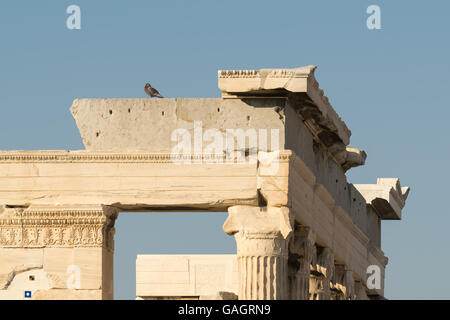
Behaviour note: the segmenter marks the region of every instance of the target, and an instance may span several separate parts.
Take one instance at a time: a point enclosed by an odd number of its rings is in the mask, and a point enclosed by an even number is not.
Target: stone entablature
[[[401,187],[398,179],[380,179],[376,185],[353,185],[347,182],[345,172],[352,167],[364,164],[366,155],[364,151],[349,146],[350,132],[331,106],[314,78],[314,66],[289,70],[219,71],[219,85],[224,98],[211,99],[76,99],[71,109],[86,148],[82,151],[0,151],[0,256],[8,257],[0,265],[1,297],[16,296],[25,271],[36,269],[42,279],[34,297],[58,297],[56,290],[62,289],[60,298],[111,298],[114,221],[119,211],[197,210],[230,212],[223,230],[237,240],[238,292],[240,299],[351,299],[384,294],[384,275],[387,259],[381,249],[381,219],[399,219],[409,191],[409,187]],[[258,132],[257,146],[233,144],[231,150],[224,145],[209,154],[207,143],[198,144],[197,138],[207,131],[220,134],[228,133],[228,129]],[[85,266],[82,285],[75,289],[65,286],[66,270],[71,263]],[[195,143],[187,154],[174,154],[173,148],[179,139],[172,131],[183,129]],[[381,287],[369,290],[366,286],[368,265],[377,265],[381,271]],[[266,276],[255,277],[258,268],[275,281],[268,281]]]
[[[193,155],[185,159],[192,159],[191,164],[174,162],[170,154],[133,151],[128,152],[76,151],[2,151],[0,155],[1,174],[0,179],[0,204],[11,207],[35,205],[66,204],[75,206],[96,204],[113,205],[121,210],[140,210],[157,209],[165,206],[195,208],[218,211],[225,211],[228,206],[239,204],[258,205],[257,178],[256,180],[257,163],[242,162],[230,164],[225,159],[220,163],[211,163],[208,155]],[[198,164],[193,160],[199,160]]]
[[[0,215],[2,239],[6,239],[5,234],[10,234],[9,230],[20,223],[12,218],[19,212],[25,212],[24,218],[30,211],[30,216],[40,212],[54,213],[53,219],[41,220],[50,231],[53,221],[63,221],[59,217],[64,214],[64,221],[70,221],[73,232],[64,232],[62,226],[57,233],[62,237],[55,239],[57,246],[67,246],[62,239],[64,234],[74,236],[78,225],[87,227],[79,233],[81,243],[87,246],[96,245],[99,238],[93,228],[95,224],[106,223],[105,217],[98,220],[92,220],[92,215],[98,214],[100,209],[83,211],[79,208],[87,201],[104,203],[118,210],[158,210],[163,202],[165,206],[175,208],[179,206],[215,210],[223,210],[224,203],[251,204],[249,210],[261,210],[258,206],[261,194],[269,208],[284,207],[289,210],[289,215],[302,225],[311,227],[320,246],[332,248],[337,260],[353,271],[356,278],[364,283],[367,265],[374,261],[384,269],[383,254],[373,254],[371,250],[367,251],[369,238],[352,220],[349,214],[341,207],[334,204],[333,198],[322,185],[316,183],[314,176],[302,160],[290,150],[279,152],[269,163],[266,157],[255,165],[243,164],[216,164],[202,165],[190,164],[186,165],[173,163],[158,155],[128,153],[114,154],[80,151],[74,153],[75,162],[67,152],[62,152],[63,158],[58,158],[59,152],[46,152],[44,157],[41,152],[12,152],[9,157],[4,151],[0,157],[9,163],[5,167],[8,177],[0,178],[0,198],[5,204]],[[162,168],[168,172],[177,173],[177,183],[181,185],[192,184],[185,201],[171,195],[170,188],[161,194],[161,187],[151,177],[163,177]],[[105,179],[111,174],[114,169],[115,180],[121,176],[130,177],[132,172],[141,175],[146,172],[149,188],[142,184],[143,179],[123,178],[116,188],[103,193],[99,186],[105,186]],[[51,198],[60,203],[80,203],[80,205],[65,205],[65,211],[61,213],[56,207],[43,209],[42,201],[49,202],[48,198],[35,197],[46,185]],[[192,181],[207,174],[215,175],[220,173],[222,192],[214,190],[215,180],[205,179],[197,191]],[[242,175],[249,182],[247,194],[254,195],[242,197],[242,182],[237,183]],[[197,202],[196,199],[212,198],[218,194],[222,195],[222,201]],[[275,164],[278,169],[276,173],[264,174],[264,168]],[[28,208],[23,208],[18,204],[29,204],[34,198],[36,203]],[[131,191],[138,189],[142,191],[139,200]],[[76,180],[78,189],[65,188]],[[76,216],[76,212],[82,212],[78,216],[79,222],[67,218]],[[47,182],[50,175],[53,179],[52,185]],[[43,234],[37,226],[34,233]],[[36,237],[36,246],[43,242]],[[29,178],[22,180],[26,174],[30,174]],[[224,179],[225,174],[229,178],[229,183]],[[12,245],[4,242],[3,246],[7,247]],[[116,159],[127,159],[124,163]],[[82,167],[79,161],[86,161]],[[126,163],[133,163],[132,169]],[[238,186],[234,192],[231,186]],[[27,190],[23,189],[26,181]],[[224,188],[231,192],[226,194]],[[196,197],[192,196],[197,193],[201,194]],[[94,192],[90,186],[95,186]],[[165,196],[165,201],[159,200]],[[208,186],[207,181],[213,182]],[[84,180],[78,180],[81,176]]]
[[[312,65],[303,67],[288,69],[233,70],[218,70],[218,86],[222,93],[222,98],[245,98],[253,96],[260,97],[281,96],[304,100],[299,111],[302,116],[304,121],[310,126],[314,135],[319,136],[326,132],[328,136],[335,134],[344,145],[348,145],[350,141],[351,132],[332,107],[323,90],[319,88],[319,84],[315,78],[314,72],[317,67]],[[324,126],[330,131],[323,131]]]

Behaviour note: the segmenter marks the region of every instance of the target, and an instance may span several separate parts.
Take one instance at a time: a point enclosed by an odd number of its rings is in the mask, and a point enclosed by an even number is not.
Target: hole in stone
[[[338,179],[336,179],[336,183],[338,183]]]
[[[96,136],[99,137],[100,133],[101,132],[96,132]]]
[[[162,110],[162,116],[166,115],[165,114],[164,110],[163,112]]]
[[[356,198],[353,198],[354,203],[356,200]]]
[[[18,208],[26,209],[30,206],[26,204],[24,205],[13,205],[7,204],[6,203],[5,208]]]
[[[247,116],[247,120],[249,121],[250,120],[250,116]]]
[[[128,113],[132,112],[131,111],[130,107],[128,110]]]
[[[113,112],[111,111],[113,110],[109,110],[109,113],[111,116]]]
[[[220,112],[220,108],[217,108],[217,112]]]

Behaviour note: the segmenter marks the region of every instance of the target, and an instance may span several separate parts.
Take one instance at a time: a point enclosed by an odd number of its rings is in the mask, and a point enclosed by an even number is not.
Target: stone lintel
[[[222,211],[233,205],[258,205],[258,195],[256,183],[257,163],[252,163],[248,158],[241,162],[228,161],[225,157],[217,158],[213,155],[189,155],[174,159],[170,153],[156,153],[145,151],[57,151],[43,150],[39,151],[0,151],[0,204],[17,208],[21,206],[71,204],[83,205],[100,204],[113,206],[121,211],[194,210]]]

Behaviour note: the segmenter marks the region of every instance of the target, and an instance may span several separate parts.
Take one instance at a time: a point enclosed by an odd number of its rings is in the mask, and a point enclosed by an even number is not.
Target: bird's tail
[[[159,98],[165,98],[160,94],[156,94],[155,96]]]

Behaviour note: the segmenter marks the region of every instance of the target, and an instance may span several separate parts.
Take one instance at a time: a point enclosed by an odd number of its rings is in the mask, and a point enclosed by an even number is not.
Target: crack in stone
[[[0,290],[4,290],[8,289],[8,288],[16,276],[21,273],[29,271],[35,269],[43,269],[43,265],[41,264],[34,264],[30,265],[23,265],[17,266],[9,273],[5,282],[2,286],[0,282]]]

